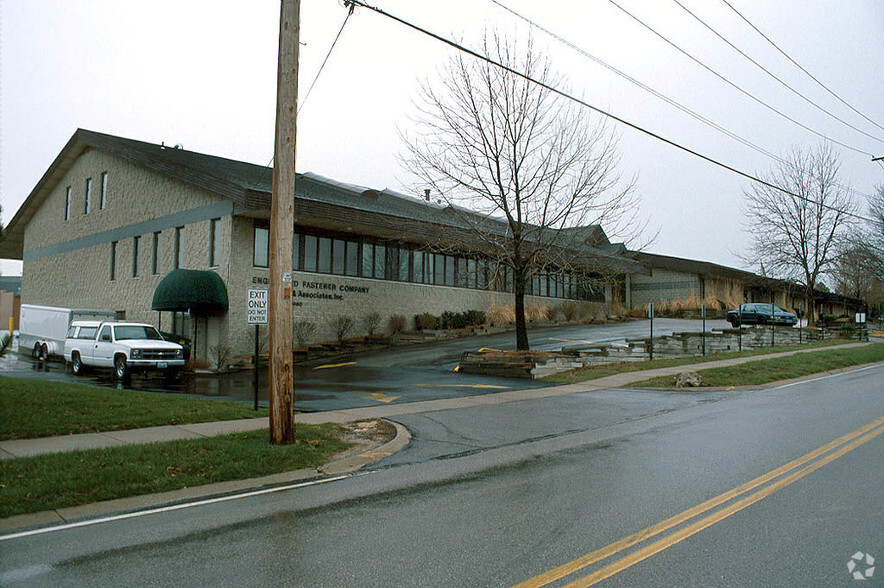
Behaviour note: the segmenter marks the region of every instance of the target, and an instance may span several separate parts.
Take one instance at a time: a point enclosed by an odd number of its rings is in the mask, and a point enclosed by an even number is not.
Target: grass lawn
[[[584,367],[551,375],[543,379],[547,381],[567,383],[576,383],[628,372],[642,371],[668,367],[687,366],[725,359],[747,357],[805,349],[821,348],[851,343],[851,341],[835,339],[836,340],[819,341],[801,345],[785,346],[748,351],[711,354],[706,356],[660,359],[650,361],[618,363]]]
[[[332,455],[349,447],[348,443],[337,438],[340,426],[327,424],[318,426],[300,425],[296,427],[296,444],[288,446],[270,446],[266,430],[214,437],[73,452],[4,460],[0,460],[0,517],[74,506],[100,501],[172,490],[223,481],[243,479],[321,465]]]
[[[877,344],[864,347],[845,349],[831,349],[779,358],[754,361],[736,366],[699,370],[704,386],[719,387],[757,385],[775,381],[786,380],[852,366],[884,361],[884,345]],[[630,384],[633,388],[674,387],[676,376],[661,376]]]
[[[0,440],[19,439],[129,429],[153,426],[195,423],[268,416],[268,409],[255,410],[249,405],[234,402],[174,396],[168,394],[108,389],[78,384],[0,377]]]

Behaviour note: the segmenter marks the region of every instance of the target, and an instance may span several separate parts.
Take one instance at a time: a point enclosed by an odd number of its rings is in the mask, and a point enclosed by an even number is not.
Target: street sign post
[[[253,364],[254,368],[253,377],[254,401],[254,410],[258,411],[258,401],[259,379],[258,373],[259,361],[259,332],[261,324],[268,324],[268,289],[249,289],[247,303],[247,324],[255,324],[255,332],[254,355]]]

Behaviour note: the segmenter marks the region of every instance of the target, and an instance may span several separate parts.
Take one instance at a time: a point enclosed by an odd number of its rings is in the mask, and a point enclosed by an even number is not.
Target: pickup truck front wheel
[[[79,353],[75,351],[72,355],[71,364],[71,368],[74,375],[80,375],[84,372],[84,367]]]
[[[119,355],[114,359],[114,366],[116,377],[120,380],[125,379],[129,375],[129,371],[125,356]]]

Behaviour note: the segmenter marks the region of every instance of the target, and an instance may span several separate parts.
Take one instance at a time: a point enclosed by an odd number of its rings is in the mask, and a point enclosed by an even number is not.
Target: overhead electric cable
[[[584,107],[669,145],[740,176],[803,201],[814,204],[838,213],[871,222],[869,218],[819,202],[813,199],[799,195],[781,187],[705,155],[619,117],[553,86],[535,79],[520,71],[496,61],[490,57],[468,48],[454,41],[390,13],[380,8],[367,4],[361,0],[349,0],[351,4],[365,8],[423,34],[464,53],[490,64]]]
[[[743,144],[761,153],[782,163],[783,159],[733,132],[651,87],[601,59],[541,25],[519,13],[497,0],[490,0],[496,5],[535,28],[539,30],[624,79],[716,130]]]
[[[787,164],[786,160],[700,114],[684,105],[636,79],[557,34],[507,6],[498,0],[489,0],[509,13],[525,22],[530,26],[539,30],[584,56],[649,93],[682,111],[703,123],[744,145],[764,155],[781,164]],[[869,199],[868,195],[846,186],[837,185],[841,188]]]
[[[883,131],[884,127],[868,117],[838,95],[824,84],[796,61],[775,43],[726,0],[721,1],[726,5],[754,30],[787,59],[826,91],[860,116]]]
[[[872,157],[871,153],[836,140],[805,125],[772,106],[763,101],[716,71],[694,56],[657,31],[652,27],[621,6],[614,0],[607,0],[613,5],[652,33],[715,76],[754,101],[798,126],[824,139],[848,149]]]
[[[298,108],[297,112],[299,113],[307,101],[334,49],[350,17],[353,13],[353,6],[351,5],[343,22],[328,51],[307,92]]]
[[[878,137],[870,134],[844,120],[812,100],[797,90],[777,76],[758,62],[735,45],[678,0],[673,0],[673,2],[730,47],[761,70],[780,84],[805,101],[832,118],[867,137],[875,140],[884,143],[884,139]]]

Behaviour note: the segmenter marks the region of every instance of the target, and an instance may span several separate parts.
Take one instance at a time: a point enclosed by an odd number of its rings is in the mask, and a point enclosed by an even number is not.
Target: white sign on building
[[[247,324],[268,324],[268,289],[248,289],[247,314]]]

